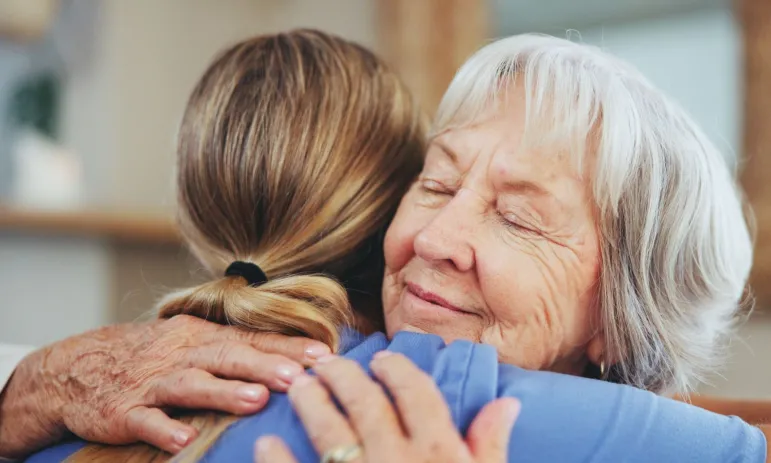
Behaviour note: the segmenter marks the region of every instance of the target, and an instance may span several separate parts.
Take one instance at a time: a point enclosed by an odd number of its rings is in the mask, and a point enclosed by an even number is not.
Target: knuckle
[[[256,351],[244,346],[239,346],[231,349],[231,355],[230,366],[231,370],[238,374],[244,373],[244,375],[248,372],[253,372],[261,367],[265,363],[270,362],[270,358],[261,357],[259,361],[255,361]]]
[[[261,350],[268,352],[295,355],[299,351],[304,353],[306,346],[309,342],[308,338],[290,336],[274,333],[249,333],[249,339],[250,343]]]
[[[129,434],[130,434],[135,438],[141,438],[144,433],[148,423],[149,417],[150,419],[149,413],[143,413],[138,409],[135,408],[129,411],[126,418],[126,428]]]
[[[179,391],[189,389],[191,385],[191,378],[189,374],[185,374],[181,374],[175,375],[171,382],[167,388],[169,394],[175,396],[179,395]]]
[[[224,395],[220,390],[212,389],[208,388],[204,388],[196,393],[195,395],[190,397],[191,401],[195,399],[195,404],[201,406],[217,407],[220,403],[220,397]]]
[[[227,341],[219,344],[215,350],[213,360],[217,364],[229,367],[233,359],[237,357],[234,354],[237,349],[238,344],[231,341]]]
[[[208,373],[202,370],[196,369],[186,369],[181,374],[181,379],[180,388],[190,390],[198,389],[198,386],[203,382],[213,377]]]
[[[249,341],[254,345],[264,350],[268,350],[273,351],[273,350],[280,349],[284,341],[288,337],[272,333],[248,333]]]
[[[170,403],[176,403],[194,393],[197,388],[198,383],[203,377],[197,372],[199,370],[189,369],[167,377],[165,381],[160,381],[157,393],[162,402]]]
[[[159,382],[154,393],[156,400],[159,404],[165,404],[176,403],[182,394],[181,390],[183,387],[184,377],[180,375],[175,375],[163,381]]]

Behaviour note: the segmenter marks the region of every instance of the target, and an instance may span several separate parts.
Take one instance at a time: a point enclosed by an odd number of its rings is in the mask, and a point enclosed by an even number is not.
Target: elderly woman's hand
[[[315,367],[318,377],[302,376],[290,387],[289,396],[315,447],[325,462],[383,462],[502,463],[507,461],[507,452],[510,433],[519,412],[519,401],[510,398],[500,399],[487,405],[479,414],[471,425],[465,439],[456,430],[448,407],[432,379],[402,355],[385,352],[378,354],[370,366],[374,375],[385,387],[394,399],[394,406],[381,387],[374,381],[352,360],[334,358]],[[296,463],[295,459],[279,439],[265,436],[256,443],[256,458],[257,462]],[[327,389],[328,388],[346,412],[347,419],[336,407]]]
[[[159,407],[178,408],[215,409],[237,414],[255,413],[266,404],[269,393],[266,387],[276,390],[286,390],[294,377],[304,371],[302,364],[310,365],[316,358],[330,353],[328,347],[312,340],[269,334],[250,333],[187,316],[179,316],[146,324],[119,325],[100,329],[56,343],[30,355],[20,364],[0,398],[0,456],[13,458],[23,456],[60,439],[68,431],[88,440],[116,444],[144,441],[174,454],[195,437],[196,429],[168,417]]]

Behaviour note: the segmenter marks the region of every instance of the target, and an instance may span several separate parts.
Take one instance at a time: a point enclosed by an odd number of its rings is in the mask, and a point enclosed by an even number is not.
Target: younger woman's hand
[[[491,463],[506,463],[510,432],[519,413],[520,405],[516,399],[504,398],[492,402],[482,409],[471,425],[465,439],[456,430],[448,407],[433,380],[402,355],[385,352],[377,355],[371,366],[373,373],[393,397],[395,404],[391,402],[381,386],[374,381],[353,361],[337,357],[316,366],[318,377],[304,376],[297,379],[289,391],[289,396],[313,444],[323,461],[336,462],[394,462]],[[274,436],[258,440],[256,447],[256,462],[295,463],[295,459],[284,444]],[[338,410],[332,399],[331,393],[345,410],[347,417]]]

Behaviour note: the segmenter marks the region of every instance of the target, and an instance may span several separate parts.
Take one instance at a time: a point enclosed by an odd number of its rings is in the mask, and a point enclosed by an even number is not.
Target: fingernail
[[[383,350],[383,351],[376,352],[373,357],[373,360],[376,360],[388,357],[394,354],[393,353],[393,352],[387,350]]]
[[[518,399],[512,398],[506,401],[506,409],[505,413],[507,421],[507,423],[513,426],[521,410],[521,403]]]
[[[251,402],[259,402],[263,397],[265,392],[264,388],[257,386],[240,386],[236,391],[237,397],[244,401]]]
[[[267,436],[259,438],[256,442],[255,447],[256,456],[260,457],[267,457],[270,452],[274,443],[275,438],[271,436]]]
[[[330,354],[331,352],[330,348],[324,344],[313,344],[306,348],[305,353],[306,357],[311,360],[314,361],[322,357]]]
[[[174,432],[173,438],[175,443],[182,447],[184,447],[189,442],[190,438],[190,434],[186,431],[180,430],[178,430]]]
[[[323,364],[328,363],[338,358],[338,356],[330,354],[331,355],[326,355],[318,358],[317,361],[318,363]]]
[[[279,365],[276,369],[276,373],[282,382],[291,383],[294,379],[294,378],[303,373],[304,370],[300,367],[296,365],[284,364],[286,365]]]

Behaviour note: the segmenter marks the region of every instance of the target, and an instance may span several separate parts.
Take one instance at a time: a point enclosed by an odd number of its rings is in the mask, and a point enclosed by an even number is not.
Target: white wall
[[[741,104],[741,54],[740,31],[728,8],[702,10],[658,19],[598,27],[579,31],[584,42],[599,46],[635,65],[656,85],[686,108],[717,145],[732,158],[740,150]]]
[[[112,281],[109,255],[102,242],[88,239],[27,237],[9,234],[0,234],[0,292],[2,299],[0,306],[0,343],[11,343],[31,345],[41,345],[109,322],[107,307]]]

